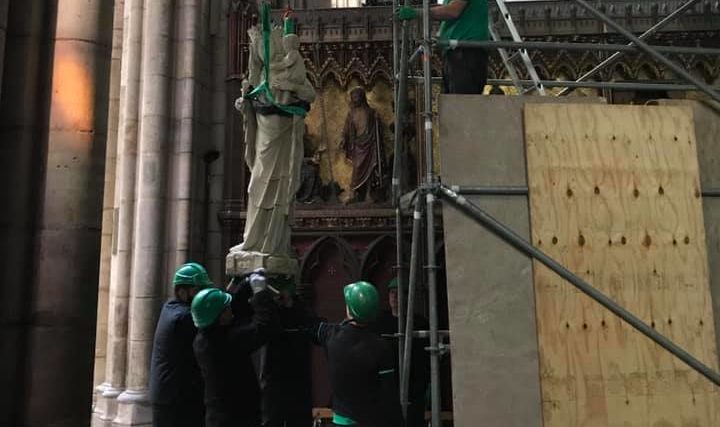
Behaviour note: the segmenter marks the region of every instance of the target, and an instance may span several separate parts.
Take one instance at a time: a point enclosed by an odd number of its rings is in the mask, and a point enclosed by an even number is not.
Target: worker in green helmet
[[[425,421],[425,397],[430,377],[430,369],[429,358],[425,350],[429,345],[429,341],[425,338],[416,338],[413,342],[411,357],[411,366],[409,382],[407,416],[406,423],[408,427],[422,427],[428,425]],[[373,325],[373,329],[390,343],[396,369],[399,363],[398,337],[394,335],[398,333],[398,282],[396,277],[387,283],[388,295],[388,303],[390,310],[381,312]],[[430,326],[426,318],[415,314],[413,330],[428,330]]]
[[[204,409],[202,389],[202,377],[193,353],[193,341],[197,332],[192,320],[190,305],[193,298],[198,292],[213,285],[204,267],[196,263],[187,263],[177,269],[173,278],[173,289],[174,297],[164,304],[159,317],[154,338],[150,371],[150,396],[153,412],[153,426],[158,427],[196,427],[204,425]]]
[[[262,271],[249,275],[246,280],[239,281],[245,286],[249,286],[251,291],[250,305],[251,311],[247,318],[235,318],[231,304],[233,299],[232,294],[216,289],[203,290],[195,296],[192,302],[191,310],[194,323],[198,330],[193,346],[194,352],[204,380],[204,392],[206,413],[205,427],[258,427],[261,422],[261,394],[255,370],[250,355],[267,342],[269,338],[277,333],[279,328],[277,308],[272,295],[267,288],[267,279]]]
[[[333,395],[333,423],[337,426],[378,427],[400,427],[404,425],[399,402],[395,366],[390,345],[373,331],[369,326],[377,318],[379,299],[377,289],[369,282],[361,281],[345,286],[344,291],[347,318],[340,324],[320,323],[312,329],[314,342],[326,349],[330,381]]]

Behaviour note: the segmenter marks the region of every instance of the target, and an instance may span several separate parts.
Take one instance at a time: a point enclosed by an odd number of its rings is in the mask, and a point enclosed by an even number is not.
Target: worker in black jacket
[[[411,363],[408,394],[407,427],[422,427],[427,425],[425,418],[425,399],[430,376],[430,368],[429,357],[425,349],[429,344],[428,339],[417,339],[413,341],[410,364]],[[393,360],[397,371],[399,360],[398,338],[396,335],[398,331],[398,301],[397,296],[398,288],[397,279],[393,278],[388,284],[388,303],[391,310],[382,312],[374,323],[372,328],[390,343],[393,354]],[[414,330],[427,330],[429,326],[427,319],[418,315],[414,315]]]
[[[174,297],[163,306],[157,325],[154,338],[150,372],[150,395],[153,411],[153,426],[158,427],[202,427],[204,423],[204,411],[201,374],[194,357],[192,345],[196,332],[191,316],[190,305],[192,299],[199,291],[212,285],[205,268],[198,263],[187,263],[178,268],[173,279]]]
[[[234,321],[231,305],[232,295],[218,289],[206,289],[197,294],[192,303],[192,316],[198,331],[193,345],[196,358],[200,367],[204,382],[206,415],[205,420],[206,427],[258,427],[261,421],[261,396],[257,378],[251,359],[251,354],[265,343],[278,330],[278,321],[277,308],[271,294],[266,289],[266,278],[260,274],[252,274],[248,281],[254,293],[250,301],[252,314],[249,320]]]
[[[294,282],[286,281],[270,282],[280,293],[275,297],[279,307],[279,314],[282,331],[271,339],[260,351],[259,369],[260,383],[262,391],[263,427],[308,427],[313,425],[312,406],[312,394],[308,392],[312,388],[311,365],[311,352],[312,342],[304,331],[308,327],[317,323],[316,318],[303,302],[296,298]]]
[[[320,323],[311,329],[315,343],[326,348],[330,380],[333,396],[333,423],[337,426],[374,427],[400,427],[404,425],[400,407],[393,354],[388,343],[368,327],[376,318],[378,310],[378,292],[372,284],[362,281],[347,285],[344,289],[347,319],[339,324]]]

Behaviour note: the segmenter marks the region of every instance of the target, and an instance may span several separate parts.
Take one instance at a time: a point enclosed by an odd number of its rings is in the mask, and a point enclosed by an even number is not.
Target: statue
[[[320,151],[313,152],[312,144],[307,138],[304,143],[304,150],[305,148],[303,163],[301,169],[301,182],[296,196],[298,202],[308,205],[323,202],[322,195],[323,186],[320,174]],[[304,133],[308,135],[307,128]]]
[[[242,95],[236,102],[235,107],[242,113],[246,145],[245,160],[251,174],[248,190],[248,203],[246,220],[242,243],[232,248],[226,262],[226,270],[229,275],[239,275],[260,267],[265,268],[268,273],[294,277],[297,273],[297,261],[293,256],[290,239],[295,197],[300,185],[300,175],[303,158],[304,117],[315,97],[315,91],[307,78],[304,63],[298,51],[299,41],[296,35],[286,30],[284,37],[282,28],[270,25],[268,4],[263,7],[261,29],[255,26],[248,31],[250,42],[248,78],[242,83]],[[268,41],[269,51],[263,44]]]
[[[351,104],[351,109],[347,116],[342,134],[341,148],[353,165],[352,180],[351,187],[355,194],[349,203],[360,202],[379,202],[385,200],[386,183],[388,174],[385,157],[383,139],[383,126],[375,110],[369,106],[364,88],[355,88],[350,92]]]

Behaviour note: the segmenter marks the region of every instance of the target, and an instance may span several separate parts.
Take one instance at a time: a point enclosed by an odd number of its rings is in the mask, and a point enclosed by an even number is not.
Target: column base
[[[116,400],[117,404],[117,414],[110,425],[113,427],[140,426],[152,427],[152,410],[147,390],[142,390],[138,391],[132,390],[126,390],[118,396]]]
[[[93,409],[92,420],[92,427],[110,427],[117,414],[117,397],[122,393],[122,389],[112,387],[112,385],[108,383],[103,383],[96,388],[96,401]]]

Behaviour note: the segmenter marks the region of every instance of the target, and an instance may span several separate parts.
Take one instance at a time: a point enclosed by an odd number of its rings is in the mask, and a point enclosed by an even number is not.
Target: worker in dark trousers
[[[442,5],[432,6],[429,10],[430,18],[442,21],[438,34],[438,39],[443,42],[462,41],[468,42],[489,40],[489,23],[488,0],[444,0]],[[457,94],[482,94],[487,81],[489,59],[487,51],[482,48],[458,47],[445,46],[442,51],[443,61],[443,77],[444,93]],[[422,16],[423,10],[409,6],[401,6],[396,12],[397,18],[401,20],[413,20]]]
[[[315,317],[305,305],[295,297],[295,285],[287,281],[281,282],[271,281],[271,285],[279,290],[276,300],[279,306],[279,317],[282,331],[263,347],[259,359],[259,372],[263,401],[263,427],[308,427],[313,426],[311,386],[311,349],[312,343],[307,334],[300,332],[315,323]]]
[[[205,268],[198,263],[189,263],[181,266],[175,273],[173,280],[174,297],[163,306],[157,325],[154,339],[150,372],[150,395],[153,411],[153,426],[158,427],[202,427],[204,423],[204,409],[202,389],[202,377],[193,353],[193,341],[197,332],[191,317],[190,305],[193,298],[199,291],[212,285]]]
[[[378,427],[402,427],[404,423],[400,408],[393,353],[388,343],[375,333],[369,326],[376,318],[378,311],[378,292],[372,284],[362,281],[347,285],[344,289],[347,319],[339,324],[330,324],[322,322],[311,329],[315,342],[325,348],[328,361],[329,374],[333,397],[333,423],[337,426]]]
[[[428,425],[425,421],[425,400],[430,374],[429,355],[424,349],[430,345],[428,339],[414,339],[410,362],[411,366],[408,393],[407,427],[422,427]],[[382,312],[373,326],[374,330],[388,341],[392,348],[396,372],[400,372],[398,367],[399,361],[398,337],[396,335],[398,331],[398,305],[397,294],[398,290],[397,279],[393,278],[388,284],[388,302],[391,310]],[[429,326],[428,322],[423,316],[415,315],[413,330],[428,330]]]
[[[251,303],[252,315],[247,319],[235,322],[231,305],[232,295],[216,288],[200,291],[192,301],[192,312],[193,320],[198,330],[193,347],[204,381],[206,415],[205,420],[206,427],[258,427],[261,422],[261,396],[256,374],[251,359],[251,354],[267,342],[270,337],[278,331],[278,317],[276,305],[271,294],[266,288],[266,278],[261,274],[253,274],[248,281],[252,291]]]

